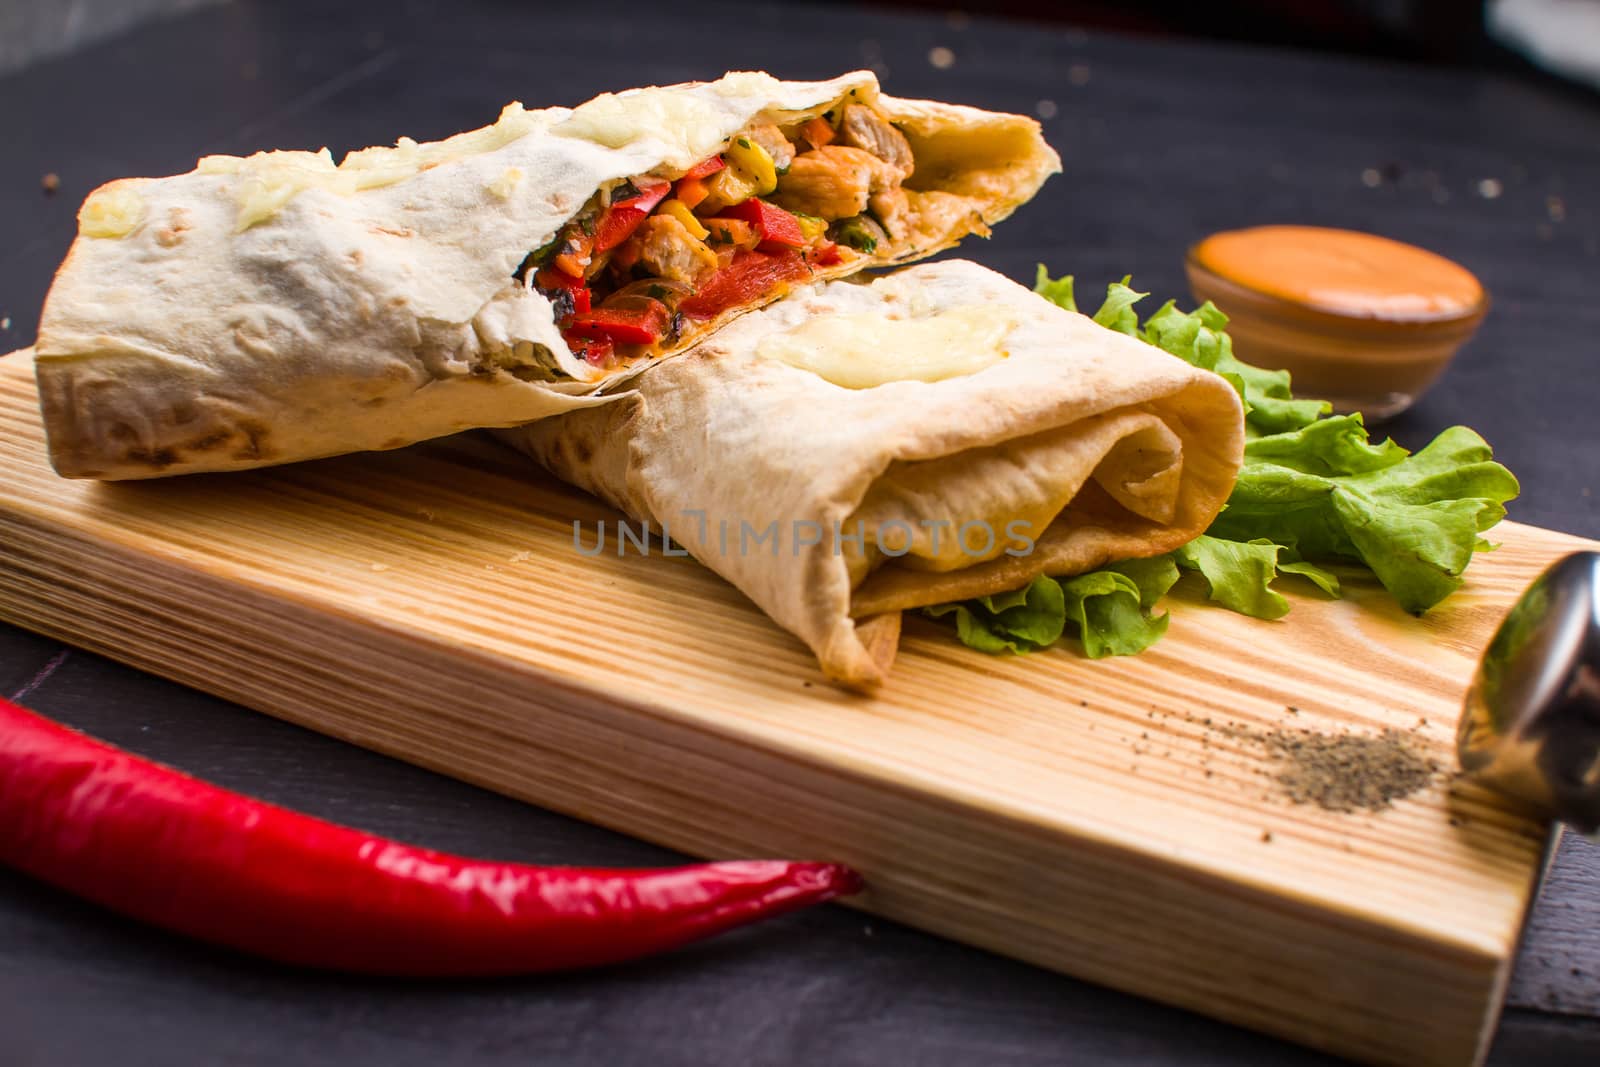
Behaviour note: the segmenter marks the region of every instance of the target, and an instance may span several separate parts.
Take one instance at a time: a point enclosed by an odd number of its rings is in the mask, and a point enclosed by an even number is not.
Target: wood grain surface
[[[1272,727],[1367,733],[1391,726],[1447,766],[1457,707],[1478,653],[1514,596],[1550,559],[1587,541],[1506,523],[1463,590],[1421,621],[1402,615],[1373,583],[1354,578],[1343,601],[1298,594],[1289,619],[1269,624],[1208,607],[1190,579],[1175,592],[1169,636],[1142,657],[1091,662],[1069,648],[1002,660],[964,649],[938,624],[909,619],[892,683],[870,701],[827,687],[804,648],[689,558],[577,552],[573,528],[616,516],[482,437],[246,474],[110,485],[59,480],[45,463],[28,358],[0,363],[0,617],[246,705],[506,793],[699,855],[787,854],[846,860],[869,877],[861,907],[1019,958],[1371,1062],[1467,1064],[1483,1057],[1547,840],[1545,827],[1441,773],[1426,790],[1380,813],[1340,814],[1291,803],[1276,785],[1273,757],[1253,736]]]

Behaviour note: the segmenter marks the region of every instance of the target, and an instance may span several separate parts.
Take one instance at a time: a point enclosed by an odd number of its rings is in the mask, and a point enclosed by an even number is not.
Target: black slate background
[[[1514,78],[1229,46],[1127,39],[972,17],[717,2],[668,9],[510,2],[223,5],[147,26],[0,80],[0,351],[31,342],[50,275],[70,240],[77,203],[104,179],[187,170],[198,154],[275,147],[346,148],[443,136],[490,120],[506,100],[573,104],[601,90],[757,67],[799,78],[876,65],[890,91],[1034,113],[1048,100],[1047,134],[1067,163],[1039,199],[965,254],[1026,280],[1038,260],[1079,277],[1081,294],[1128,272],[1158,299],[1182,295],[1182,249],[1215,228],[1289,220],[1357,227],[1420,243],[1468,264],[1494,293],[1495,310],[1444,381],[1388,430],[1411,448],[1456,421],[1474,425],[1524,481],[1514,519],[1599,537],[1600,425],[1594,364],[1600,332],[1600,106],[1592,99]],[[590,974],[490,983],[399,983],[307,975],[247,961],[138,927],[0,870],[0,1064],[293,1063],[299,1064],[658,1063],[1310,1064],[1334,1062],[1309,1051],[835,908],[799,915],[652,962]],[[635,864],[671,863],[673,854],[347,746],[15,629],[0,626],[0,691],[106,738],[236,789],[436,848],[528,861]],[[1501,1067],[1600,1060],[1600,848],[1568,839],[1534,911],[1491,1062]],[[935,45],[955,54],[948,70],[927,61]],[[57,196],[40,191],[45,172],[61,177]]]

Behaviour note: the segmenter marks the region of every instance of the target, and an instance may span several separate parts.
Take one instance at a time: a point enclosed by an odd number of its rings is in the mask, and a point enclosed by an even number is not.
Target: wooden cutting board
[[[1592,542],[1510,523],[1494,533],[1504,547],[1476,560],[1468,586],[1421,621],[1404,616],[1371,581],[1353,580],[1339,602],[1305,591],[1285,621],[1259,622],[1206,605],[1192,578],[1175,590],[1169,635],[1141,657],[1090,662],[1071,648],[998,659],[963,648],[943,625],[910,618],[891,684],[875,699],[849,695],[824,684],[808,651],[691,558],[579,553],[573,534],[616,515],[486,438],[470,437],[259,472],[112,485],[59,480],[46,463],[28,354],[0,359],[0,617],[256,709],[569,814],[701,856],[779,855],[847,861],[868,877],[862,908],[1041,965],[1374,1063],[1470,1065],[1486,1053],[1520,928],[1549,843],[1547,828],[1448,776],[1382,813],[1337,813],[1287,798],[1274,757],[1251,734],[1277,727],[1370,733],[1392,726],[1448,767],[1457,712],[1477,656],[1516,594],[1554,557]]]

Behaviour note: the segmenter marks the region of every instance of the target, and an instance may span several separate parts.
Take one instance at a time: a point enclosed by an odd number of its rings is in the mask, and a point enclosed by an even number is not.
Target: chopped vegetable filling
[[[869,105],[852,104],[785,129],[773,124],[754,125],[732,138],[725,149],[671,180],[645,175],[626,180],[596,195],[550,242],[529,255],[517,272],[550,300],[573,354],[601,368],[655,355],[662,344],[676,343],[684,318],[702,323],[728,311],[763,305],[820,267],[834,267],[855,257],[887,254],[886,243],[904,234],[908,202],[901,184],[912,173],[914,161],[907,137]]]

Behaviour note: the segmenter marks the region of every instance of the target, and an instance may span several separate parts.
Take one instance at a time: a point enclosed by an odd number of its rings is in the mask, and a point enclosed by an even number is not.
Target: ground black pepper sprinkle
[[[1414,750],[1401,732],[1388,728],[1377,735],[1325,734],[1307,730],[1297,731],[1274,730],[1260,735],[1258,739],[1283,764],[1275,777],[1293,802],[1314,804],[1335,812],[1377,811],[1426,787],[1440,770],[1437,761]]]

